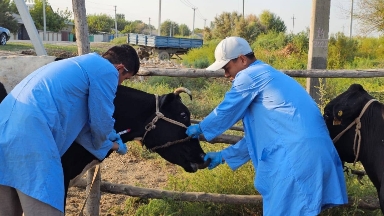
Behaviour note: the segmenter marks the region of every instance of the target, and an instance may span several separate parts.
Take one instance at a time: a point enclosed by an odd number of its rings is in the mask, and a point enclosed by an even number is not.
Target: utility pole
[[[149,25],[148,23],[149,29],[149,35],[151,35],[151,26],[150,22],[151,18],[149,16]]]
[[[308,56],[308,63],[307,69],[327,69],[328,40],[329,28],[330,8],[330,4],[331,0],[312,0],[312,13],[310,29],[309,47]],[[320,95],[319,87],[320,83],[319,78],[307,78],[306,88],[309,93],[316,102],[319,103]]]
[[[294,13],[292,18],[291,18],[293,21],[293,25],[292,34],[294,30],[294,24],[295,24],[294,20],[297,18],[294,17]]]
[[[43,25],[44,29],[43,27],[44,32],[43,33],[43,41],[47,40],[46,39],[46,9],[45,0],[43,0]]]
[[[115,8],[115,38],[119,37],[118,36],[117,25],[117,18],[116,7],[118,6],[114,6]]]
[[[353,12],[354,0],[352,0],[351,8],[350,23],[350,33],[349,37],[352,38],[352,30],[353,16]]]
[[[172,37],[172,27],[173,25],[171,21],[170,30],[169,36]]]
[[[244,17],[244,0],[243,1],[243,19]]]
[[[162,35],[161,34],[161,0],[159,0],[159,10],[158,25],[158,36]]]
[[[206,20],[208,19],[204,19],[204,29],[206,26]]]
[[[194,35],[194,31],[195,19],[195,10],[198,8],[192,8],[194,12],[193,15],[193,23],[192,36]]]

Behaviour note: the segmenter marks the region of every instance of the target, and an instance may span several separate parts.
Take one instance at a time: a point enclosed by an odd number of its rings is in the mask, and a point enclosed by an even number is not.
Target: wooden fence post
[[[89,38],[88,25],[86,19],[86,15],[85,0],[72,0],[72,3],[74,15],[75,28],[76,34],[76,38],[78,49],[78,55],[86,54],[90,52],[90,43]],[[100,171],[97,172],[94,181],[92,181],[95,173],[97,169],[93,168],[88,171],[87,176],[88,184],[87,188],[87,192],[89,193],[87,201],[85,208],[85,215],[95,216],[99,215],[99,208],[101,196],[100,193],[100,189],[101,175]],[[93,182],[93,184],[90,183]]]

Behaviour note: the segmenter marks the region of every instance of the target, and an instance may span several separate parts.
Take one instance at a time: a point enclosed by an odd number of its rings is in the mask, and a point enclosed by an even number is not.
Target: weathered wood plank
[[[100,189],[103,192],[114,194],[121,194],[130,196],[134,197],[147,198],[151,198],[160,199],[169,198],[174,200],[196,202],[209,202],[218,203],[241,204],[252,204],[261,203],[262,199],[261,195],[241,195],[223,194],[219,194],[199,192],[179,192],[163,190],[156,189],[152,189],[137,187],[129,185],[119,184],[115,184],[107,182],[101,182]],[[86,188],[87,184],[85,180],[81,179],[76,186],[80,188]]]
[[[162,199],[166,198],[175,200],[179,201],[200,202],[224,203],[229,204],[262,204],[262,195],[243,195],[225,194],[221,194],[198,192],[179,192],[163,190],[156,189],[152,189],[137,187],[129,185],[119,184],[115,184],[103,181],[100,185],[101,192],[109,193],[114,194],[120,194],[135,197],[145,198]],[[361,209],[366,209],[373,210],[380,209],[378,200],[370,201],[366,201],[359,199],[357,203],[353,202],[356,200],[352,197],[349,197],[349,202],[346,206],[356,206]],[[76,187],[84,189],[86,188],[87,184],[86,180],[80,179],[75,186]]]
[[[380,77],[384,77],[384,69],[377,69],[355,70],[327,70],[314,69],[310,70],[280,70],[284,73],[292,77],[317,78],[365,78]],[[204,69],[182,68],[148,68],[142,67],[137,75],[144,76],[158,76],[181,77],[195,78],[204,77],[224,77],[224,70],[212,71],[208,71]]]

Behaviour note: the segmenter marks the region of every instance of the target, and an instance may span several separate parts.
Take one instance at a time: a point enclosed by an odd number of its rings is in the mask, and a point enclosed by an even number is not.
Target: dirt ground
[[[134,156],[130,151],[128,154],[121,156],[115,153],[111,154],[112,155],[100,164],[102,181],[107,181],[112,183],[121,184],[157,189],[162,189],[166,184],[169,175],[173,175],[180,171],[176,165],[170,164],[164,160],[144,159]],[[80,211],[84,204],[84,201],[86,197],[86,193],[84,189],[73,187],[69,188],[66,209],[66,215],[71,216],[79,215]],[[114,215],[112,209],[124,209],[124,203],[129,196],[103,193],[101,195],[100,210],[100,215]],[[86,174],[82,177],[85,178]]]

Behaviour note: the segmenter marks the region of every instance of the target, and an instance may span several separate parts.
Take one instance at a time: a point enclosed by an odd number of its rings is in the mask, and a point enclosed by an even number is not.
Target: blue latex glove
[[[119,133],[118,135],[114,129],[113,129],[111,133],[109,134],[107,138],[111,141],[112,141],[112,142],[117,140],[120,139],[121,139]]]
[[[199,124],[196,124],[189,126],[186,131],[186,133],[187,135],[192,137],[193,138],[199,138],[199,135],[203,133],[201,129]]]
[[[211,159],[211,161],[209,165],[208,164],[208,169],[210,170],[221,164],[224,164],[224,160],[223,160],[221,152],[220,151],[218,152],[209,152],[205,155],[204,160],[204,161],[208,161],[206,160]]]
[[[121,141],[123,140],[119,139],[113,142],[116,142],[119,146],[118,150],[116,150],[117,153],[121,155],[123,155],[127,153],[128,149],[126,144]]]

